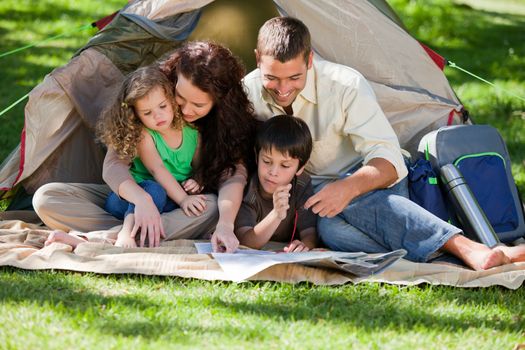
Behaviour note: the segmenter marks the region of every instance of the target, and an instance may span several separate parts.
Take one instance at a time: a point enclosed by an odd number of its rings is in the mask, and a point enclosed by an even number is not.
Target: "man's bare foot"
[[[78,244],[86,242],[87,241],[77,236],[71,235],[65,232],[58,230],[54,230],[48,237],[44,244],[46,246],[50,245],[52,243],[57,242],[66,244],[71,246],[75,249]]]
[[[481,269],[486,270],[491,268],[494,267],[503,265],[508,264],[511,262],[509,258],[500,250],[497,250],[493,249],[487,254],[486,254],[485,258],[481,265]]]
[[[510,263],[511,259],[500,249],[492,249],[478,242],[473,241],[460,234],[456,234],[449,239],[443,246],[443,250],[451,253],[465,262],[468,266],[477,271],[482,270],[490,269],[490,268]]]
[[[510,260],[501,250],[488,249],[476,250],[471,252],[464,257],[464,262],[473,269],[477,271],[490,269],[490,268],[510,263]]]
[[[514,263],[515,262],[524,262],[525,260],[525,246],[523,243],[522,245],[512,246],[498,246],[494,248],[494,250],[498,250],[503,252],[510,260],[510,262]]]

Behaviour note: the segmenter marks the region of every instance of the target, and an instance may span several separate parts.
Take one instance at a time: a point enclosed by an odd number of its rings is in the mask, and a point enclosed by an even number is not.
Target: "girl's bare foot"
[[[138,246],[137,245],[134,239],[129,236],[129,234],[119,234],[116,243],[115,241],[115,246],[117,246],[127,248],[135,248]]]
[[[50,245],[52,243],[57,242],[66,244],[71,246],[75,249],[78,244],[86,242],[87,241],[77,236],[71,235],[65,232],[58,230],[54,230],[48,237],[44,244],[46,246]]]
[[[137,247],[134,237],[131,237],[131,234],[134,223],[134,214],[130,214],[125,217],[121,230],[119,231],[115,245],[116,246],[127,248],[133,248]]]

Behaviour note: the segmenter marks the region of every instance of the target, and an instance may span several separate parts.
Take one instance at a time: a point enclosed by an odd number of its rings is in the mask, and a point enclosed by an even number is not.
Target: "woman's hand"
[[[185,192],[189,194],[197,194],[201,193],[202,189],[203,189],[198,182],[193,179],[190,178],[182,182],[181,184]]]
[[[238,249],[239,241],[234,233],[234,225],[235,219],[242,201],[244,187],[247,182],[247,173],[246,168],[239,163],[233,176],[227,171],[224,172],[224,178],[219,188],[217,204],[219,213],[219,221],[213,234],[211,241],[214,252],[224,252],[231,253]]]
[[[180,206],[181,208],[187,216],[199,216],[203,213],[206,208],[206,197],[203,195],[192,195],[187,197],[181,201]]]
[[[149,195],[144,200],[138,201],[135,205],[135,211],[134,215],[135,219],[133,228],[131,232],[131,238],[134,238],[140,229],[140,247],[144,247],[146,236],[148,239],[149,247],[158,247],[160,244],[160,239],[166,237],[164,231],[160,213]]]
[[[225,225],[218,224],[215,231],[212,236],[211,240],[212,246],[214,252],[228,253],[232,253],[238,249],[239,242],[233,230],[233,225],[229,227]]]

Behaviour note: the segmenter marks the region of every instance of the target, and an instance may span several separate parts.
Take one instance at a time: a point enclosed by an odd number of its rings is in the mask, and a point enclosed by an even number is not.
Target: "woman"
[[[82,231],[105,230],[122,223],[103,210],[104,202],[111,189],[121,197],[135,205],[135,222],[133,234],[140,230],[140,246],[144,245],[147,236],[150,247],[157,247],[161,239],[195,238],[213,232],[212,243],[215,251],[233,252],[237,247],[238,241],[233,232],[234,220],[240,205],[250,163],[255,124],[252,107],[245,94],[241,80],[244,75],[244,68],[228,49],[210,42],[189,42],[178,49],[160,64],[161,69],[175,84],[176,101],[181,111],[184,120],[195,125],[201,134],[202,145],[193,177],[206,195],[206,209],[201,216],[188,217],[179,209],[160,215],[150,196],[129,176],[129,163],[120,159],[113,150],[108,150],[104,164],[103,178],[108,185],[53,183],[42,186],[34,195],[33,204],[36,212],[48,227],[55,229]],[[118,229],[85,235],[89,238],[105,238],[114,236]],[[199,190],[194,186],[185,186],[186,191],[193,192]],[[216,203],[214,192],[218,197]]]

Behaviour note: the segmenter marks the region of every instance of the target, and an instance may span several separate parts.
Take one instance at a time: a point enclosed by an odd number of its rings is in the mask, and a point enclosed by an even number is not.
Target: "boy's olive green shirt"
[[[294,239],[301,239],[300,232],[310,228],[315,229],[317,216],[310,210],[304,209],[304,204],[309,197],[313,195],[313,189],[310,176],[303,172],[302,174],[294,178],[292,182],[292,189],[290,190],[289,207],[285,220],[283,219],[273,234],[270,240],[280,242],[290,242],[295,225],[296,226]],[[248,227],[254,227],[268,215],[273,209],[273,198],[264,198],[261,194],[260,184],[257,173],[252,175],[246,188],[242,203],[235,222],[235,228]],[[294,221],[297,212],[297,222]]]

